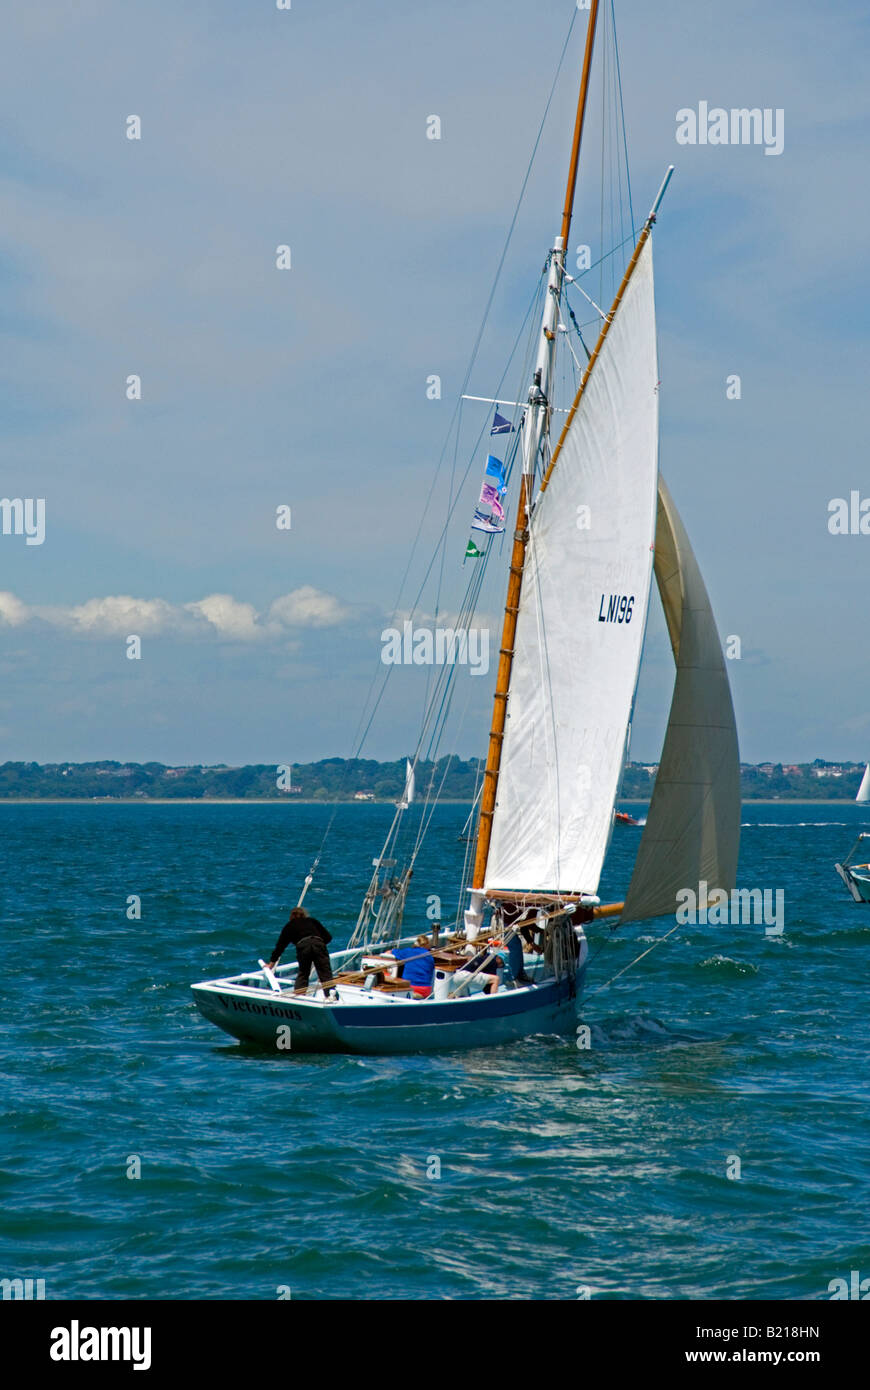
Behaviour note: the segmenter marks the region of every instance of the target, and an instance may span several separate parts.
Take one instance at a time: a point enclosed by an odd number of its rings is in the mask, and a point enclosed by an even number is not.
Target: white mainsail
[[[647,238],[592,370],[550,479],[532,514],[485,887],[487,891],[596,892],[612,827],[612,811],[622,773],[646,621],[653,559],[658,469],[658,384],[651,243]]]
[[[655,549],[655,573],[677,669],[674,691],[660,766],[621,921],[639,920],[676,911],[678,891],[685,888],[730,891],[735,886],[740,834],[740,774],[737,732],[726,666],[707,591],[683,524],[664,481],[660,478]]]
[[[856,796],[856,802],[863,803],[870,801],[870,763],[867,763],[864,774]]]

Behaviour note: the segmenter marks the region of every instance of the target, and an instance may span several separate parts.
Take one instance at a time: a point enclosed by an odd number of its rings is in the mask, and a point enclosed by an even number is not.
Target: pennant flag
[[[480,558],[483,552],[480,551],[472,540],[469,540],[465,554],[465,558]]]
[[[500,414],[496,407],[493,423],[491,430],[491,435],[515,433],[514,427],[509,420]]]
[[[492,477],[497,479],[501,491],[505,491],[507,486],[507,482],[504,469],[504,464],[492,455],[488,455],[485,472],[488,477]]]

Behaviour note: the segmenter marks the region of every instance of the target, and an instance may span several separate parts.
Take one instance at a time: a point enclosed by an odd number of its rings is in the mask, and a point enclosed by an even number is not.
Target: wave
[[[787,930],[786,934],[789,940],[794,943],[804,942],[817,947],[838,943],[843,944],[850,942],[866,942],[870,934],[870,924],[866,925],[844,928],[826,929],[822,926],[817,930]]]
[[[738,961],[728,957],[717,954],[699,963],[693,968],[709,972],[713,971],[725,977],[736,978],[758,974],[758,967],[749,963]]]
[[[811,826],[851,826],[852,820],[741,820],[741,828],[748,826],[754,826],[760,830],[797,830],[802,827]]]
[[[610,1047],[641,1042],[648,1045],[661,1046],[676,1046],[710,1041],[709,1035],[688,1029],[677,1030],[655,1017],[648,1015],[616,1015],[590,1024],[592,1044],[595,1048]]]

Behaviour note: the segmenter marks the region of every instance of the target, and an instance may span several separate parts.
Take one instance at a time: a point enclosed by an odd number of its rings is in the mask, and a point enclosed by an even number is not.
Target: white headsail
[[[740,834],[740,769],[736,726],[726,666],[707,591],[683,524],[664,481],[660,478],[656,538],[655,571],[677,670],[670,714],[660,766],[621,920],[626,922],[675,912],[680,889],[730,890],[735,886]]]
[[[870,801],[870,762],[866,766],[864,774],[856,796],[856,802],[863,803]]]
[[[613,807],[622,773],[644,634],[652,570],[658,471],[658,384],[651,243],[646,241],[594,365],[546,489],[540,494],[532,516],[485,885],[487,890],[595,893],[611,833]]]

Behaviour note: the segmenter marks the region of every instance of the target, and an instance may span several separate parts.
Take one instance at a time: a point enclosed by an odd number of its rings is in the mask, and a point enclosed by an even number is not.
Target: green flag
[[[482,553],[476,546],[472,540],[469,540],[465,554],[465,558],[481,558]]]

